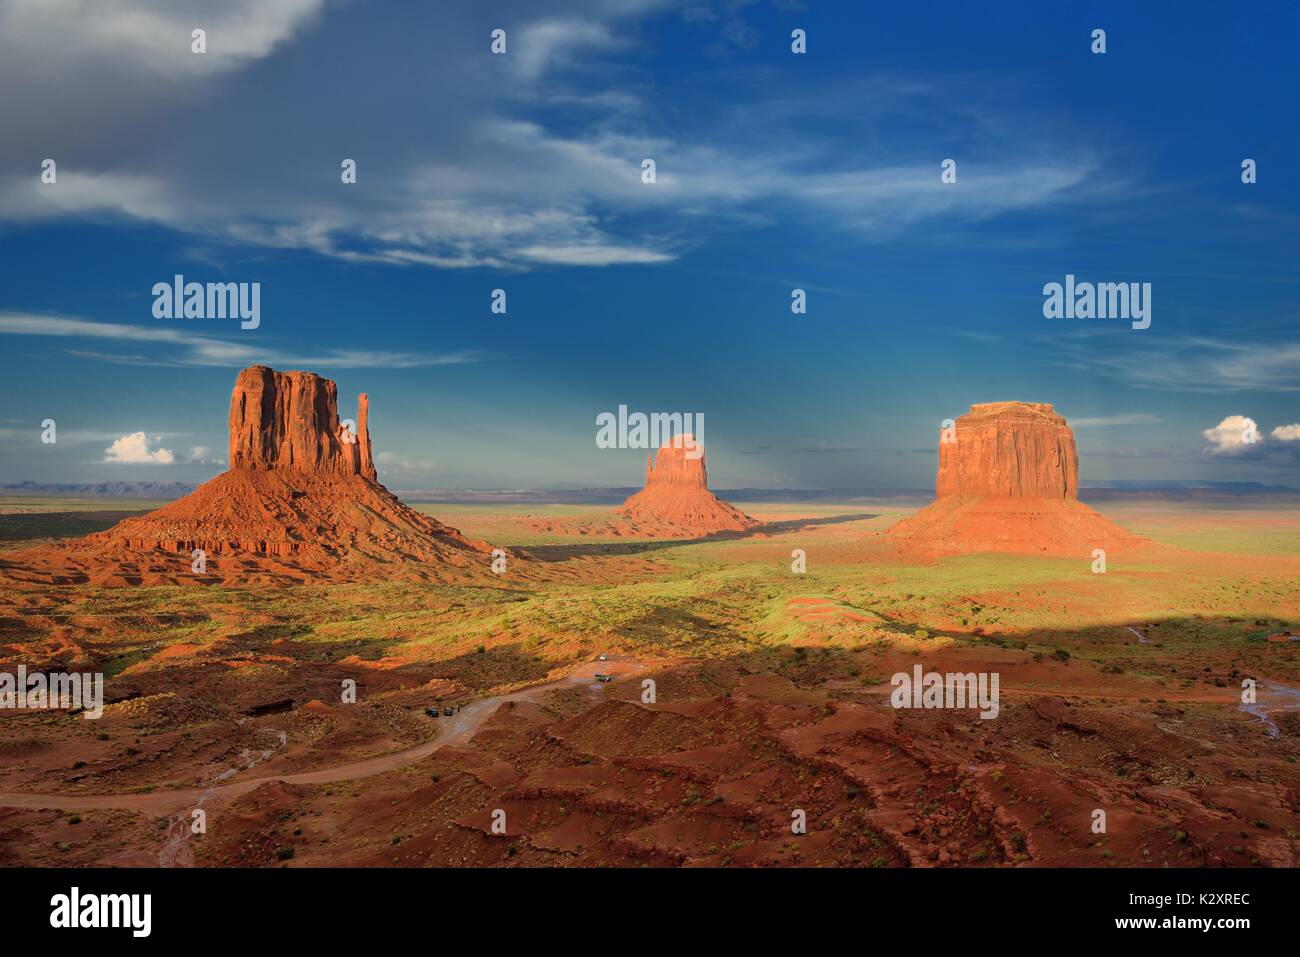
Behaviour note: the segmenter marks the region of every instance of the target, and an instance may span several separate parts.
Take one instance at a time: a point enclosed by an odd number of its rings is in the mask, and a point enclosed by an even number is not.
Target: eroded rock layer
[[[886,534],[907,550],[930,554],[977,552],[1040,553],[1089,557],[1093,550],[1127,549],[1147,543],[1078,501],[1078,456],[1072,430],[1049,403],[1000,402],[975,405],[940,437],[936,502],[890,528]]]
[[[940,498],[950,495],[989,495],[1020,498],[1029,497],[1078,498],[1078,457],[1072,431],[1050,403],[999,402],[973,405],[969,413],[958,418],[948,440],[940,440],[936,495]]]
[[[230,469],[161,509],[124,520],[105,532],[21,553],[5,563],[6,574],[59,583],[137,584],[275,580],[352,579],[376,575],[444,579],[457,570],[489,569],[486,543],[468,541],[460,532],[406,506],[378,482],[370,445],[367,396],[361,394],[355,432],[338,421],[336,383],[309,372],[281,372],[254,365],[237,376],[230,408]]]
[[[370,451],[367,394],[360,395],[355,433],[339,422],[336,384],[313,373],[297,371],[279,372],[264,366],[254,366],[240,372],[233,391],[229,419],[231,469],[291,469],[361,475],[373,481],[377,478]]]
[[[639,527],[653,534],[696,536],[725,531],[741,531],[758,526],[758,522],[717,497],[707,489],[707,468],[703,446],[690,435],[676,437],[662,447],[647,463],[645,488],[627,499],[620,512],[623,516]]]

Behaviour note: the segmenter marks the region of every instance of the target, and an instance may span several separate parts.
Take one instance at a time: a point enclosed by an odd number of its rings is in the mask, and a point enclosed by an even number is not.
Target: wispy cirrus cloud
[[[113,442],[122,437],[122,430],[61,429],[57,433],[57,442],[59,446],[72,446]],[[23,427],[8,427],[0,428],[0,440],[7,442],[25,442],[39,445],[43,428],[39,422],[33,422]],[[148,433],[155,441],[159,441],[182,437],[186,437],[191,433],[179,432],[152,432]],[[16,423],[18,420],[6,420]]]
[[[57,184],[42,184],[26,148],[11,157],[0,183],[0,220],[119,218],[154,223],[207,241],[243,246],[303,250],[349,262],[443,269],[627,266],[663,264],[730,227],[793,221],[839,231],[863,242],[880,242],[935,221],[950,231],[1007,214],[1115,197],[1101,155],[1032,141],[1023,126],[1007,139],[999,105],[974,110],[954,102],[945,84],[890,77],[825,92],[813,109],[835,118],[834,126],[789,136],[793,112],[808,113],[776,89],[737,85],[752,108],[718,107],[717,121],[680,126],[662,121],[663,106],[644,93],[652,55],[640,38],[645,19],[673,7],[665,0],[573,0],[541,10],[526,2],[503,3],[496,16],[509,27],[508,54],[493,57],[483,19],[468,5],[439,8],[436,29],[409,28],[423,43],[412,69],[372,70],[373,57],[402,41],[388,26],[349,7],[308,0],[269,4],[235,0],[218,11],[196,1],[121,0],[112,4],[53,0],[39,17],[31,0],[0,0],[0,85],[14,92],[0,116],[9,143],[39,142],[60,165]],[[269,95],[245,67],[276,68],[278,50],[317,38],[311,27],[341,19],[360,54],[337,67],[325,95],[329,117],[299,112],[300,104],[323,100],[318,75],[288,66]],[[937,163],[955,127],[983,146],[962,169],[957,187],[939,184]],[[374,102],[410,102],[412,86],[441,93],[421,106],[423,123],[395,125]],[[867,154],[845,148],[855,132],[888,127],[885,116],[907,123],[907,143],[874,142]],[[30,89],[33,78],[57,68],[68,72],[56,87],[93,93],[52,107]],[[734,45],[740,7],[704,27]],[[209,105],[204,122],[173,135],[197,95]],[[293,156],[292,163],[258,164],[231,144],[257,142],[260,156]],[[208,32],[209,54],[190,54],[189,31],[202,20]],[[338,169],[344,156],[358,161],[358,182],[343,186]],[[658,161],[657,183],[641,182],[644,158]],[[104,67],[78,84],[74,79],[102,59]],[[171,70],[175,83],[158,84],[157,74]],[[24,73],[35,49],[43,62]]]
[[[1202,336],[1160,336],[1096,327],[1072,330],[1040,340],[1056,353],[1056,361],[1061,365],[1114,379],[1136,388],[1164,391],[1213,393],[1235,391],[1300,392],[1300,341],[1268,339],[1234,340]]]
[[[234,341],[193,333],[174,327],[152,327],[100,322],[68,317],[5,312],[0,314],[0,335],[14,335],[103,340],[146,344],[155,347],[151,350],[119,353],[82,349],[68,349],[69,354],[126,365],[191,366],[238,368],[259,363],[285,368],[390,368],[399,369],[478,362],[488,357],[482,352],[467,350],[440,354],[354,349],[329,349],[310,352],[286,350],[265,346],[253,341]]]
[[[610,24],[586,17],[561,16],[548,17],[525,24],[516,34],[514,41],[516,55],[505,62],[520,79],[526,82],[535,82],[549,69],[571,63],[585,54],[610,52],[627,46],[629,41],[616,35]]]
[[[435,460],[421,455],[402,454],[389,451],[383,451],[376,454],[374,458],[377,466],[383,468],[386,472],[401,476],[420,475],[443,468]]]
[[[1069,422],[1072,427],[1104,427],[1157,424],[1162,421],[1159,416],[1149,413],[1123,413],[1115,415],[1092,417],[1069,417]]]

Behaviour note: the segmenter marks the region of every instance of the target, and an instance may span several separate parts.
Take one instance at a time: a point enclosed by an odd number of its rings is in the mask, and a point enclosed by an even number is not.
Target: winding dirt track
[[[128,809],[157,815],[172,814],[212,801],[238,797],[265,783],[276,781],[294,784],[321,784],[365,778],[416,762],[446,746],[466,743],[504,702],[532,701],[555,689],[584,684],[597,689],[593,676],[600,671],[621,679],[644,669],[645,663],[639,660],[611,658],[607,661],[584,664],[563,678],[504,695],[485,698],[465,707],[442,726],[441,732],[436,738],[409,749],[332,767],[298,773],[257,777],[214,787],[169,790],[146,793],[96,795],[29,794],[0,791],[0,806],[36,809],[48,808],[69,811],[100,809]]]
[[[595,691],[603,686],[595,683],[594,675],[601,671],[621,680],[641,671],[652,662],[618,657],[609,660],[585,663],[561,679],[533,686],[504,695],[485,698],[467,706],[444,723],[438,736],[413,748],[312,771],[253,777],[223,785],[138,793],[95,795],[28,794],[17,792],[0,792],[0,806],[36,809],[48,808],[69,811],[101,809],[127,809],[158,815],[170,815],[214,801],[238,797],[268,782],[279,781],[294,784],[321,784],[362,779],[416,762],[447,746],[463,744],[470,740],[504,702],[537,700],[552,690],[583,685]],[[1224,691],[1189,691],[1161,689],[1161,695],[1171,701],[1235,704],[1236,696]],[[1090,698],[1123,698],[1123,691],[1108,692],[1037,688],[1020,691],[1002,690],[1003,696],[1028,697],[1059,694]],[[1288,688],[1298,697],[1273,704],[1273,709],[1288,710],[1300,707],[1300,693]],[[869,692],[878,692],[886,703],[893,687],[888,683],[864,689]],[[670,663],[656,660],[657,665]]]

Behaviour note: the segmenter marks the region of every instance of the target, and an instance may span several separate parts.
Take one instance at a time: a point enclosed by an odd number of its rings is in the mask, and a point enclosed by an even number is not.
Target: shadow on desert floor
[[[4,543],[29,541],[50,538],[74,538],[107,530],[126,518],[148,514],[149,509],[135,510],[93,510],[49,511],[26,513],[0,514],[0,542]]]
[[[598,555],[629,555],[702,543],[781,535],[814,527],[864,521],[878,517],[877,513],[855,513],[835,516],[813,517],[766,523],[744,531],[722,531],[703,536],[688,538],[617,542],[603,541],[599,542],[509,546],[523,557],[549,562],[562,562],[576,557]]]

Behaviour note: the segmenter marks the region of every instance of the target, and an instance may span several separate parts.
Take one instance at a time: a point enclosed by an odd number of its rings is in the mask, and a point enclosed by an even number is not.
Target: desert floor
[[[915,505],[735,502],[766,525],[752,533],[709,540],[660,542],[539,532],[555,518],[601,521],[607,508],[419,505],[470,536],[512,549],[505,572],[446,586],[388,579],[275,587],[181,586],[99,588],[21,584],[0,576],[0,668],[103,671],[108,705],[100,721],[50,711],[0,711],[0,865],[491,866],[1295,865],[1300,845],[1300,643],[1265,640],[1300,623],[1300,509],[1280,506],[1149,502],[1100,505],[1107,517],[1161,544],[1139,556],[1109,555],[1106,574],[1092,574],[1092,559],[978,554],[923,562],[895,553],[879,534]],[[14,498],[0,501],[0,557],[35,543],[92,532],[157,502]],[[990,721],[973,711],[892,709],[889,676],[920,663],[926,671],[999,673],[1002,708]],[[1242,680],[1258,682],[1258,704],[1242,705]],[[357,703],[341,701],[346,678],[357,682]],[[806,553],[806,573],[792,573],[792,550]],[[191,833],[195,809],[205,812],[206,833]],[[459,708],[450,718],[425,715],[432,706]],[[808,833],[791,833],[801,811]]]

